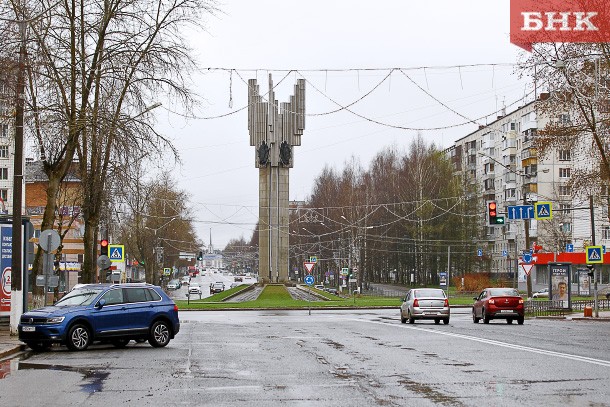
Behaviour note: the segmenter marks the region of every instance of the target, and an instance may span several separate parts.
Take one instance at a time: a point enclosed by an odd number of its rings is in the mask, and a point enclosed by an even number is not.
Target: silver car
[[[442,289],[428,288],[419,288],[417,289],[411,289],[406,295],[400,308],[401,318],[401,322],[404,323],[408,320],[411,325],[417,319],[425,319],[434,320],[437,325],[441,320],[448,325],[450,318],[450,309],[447,297],[445,293]]]

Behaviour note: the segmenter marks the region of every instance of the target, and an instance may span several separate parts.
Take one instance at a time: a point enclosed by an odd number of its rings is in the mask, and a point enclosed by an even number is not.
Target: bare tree
[[[85,223],[85,258],[81,277],[84,282],[94,281],[96,234],[103,207],[107,179],[119,150],[133,155],[152,150],[171,149],[171,144],[153,129],[144,113],[160,93],[168,103],[178,102],[189,109],[195,100],[189,87],[188,74],[196,67],[185,37],[188,27],[202,27],[203,14],[216,12],[213,0],[111,0],[97,1],[69,0],[65,1],[45,0],[29,1],[9,0],[0,4],[0,15],[12,12],[16,19],[27,22],[28,114],[28,132],[35,140],[49,180],[47,200],[42,226],[47,229],[53,225],[59,186],[74,159],[78,157],[84,193],[82,206]],[[0,39],[0,52],[15,52],[10,43],[20,36],[14,25],[7,24],[6,32],[14,34],[5,42]],[[38,255],[34,264],[35,271],[39,266]]]
[[[146,281],[155,284],[159,282],[160,272],[163,267],[177,267],[190,265],[180,257],[180,252],[196,253],[204,244],[197,239],[194,229],[194,221],[188,203],[188,195],[183,191],[174,189],[175,182],[166,172],[157,180],[142,183],[139,178],[135,178],[133,183],[125,184],[121,192],[123,196],[122,203],[123,214],[120,233],[120,239],[125,245],[126,251],[145,266],[146,276]]]

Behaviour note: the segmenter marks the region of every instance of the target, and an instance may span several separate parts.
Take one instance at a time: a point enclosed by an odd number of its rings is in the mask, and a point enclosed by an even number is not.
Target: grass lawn
[[[241,285],[201,300],[193,300],[188,303],[184,300],[175,300],[180,310],[190,309],[194,310],[233,309],[305,309],[309,307],[314,308],[347,308],[360,307],[364,308],[375,307],[394,307],[398,309],[403,301],[400,297],[389,297],[360,295],[350,296],[338,296],[319,290],[311,289],[328,300],[312,301],[294,300],[283,285],[267,285],[256,301],[230,303],[222,301],[233,294],[246,289],[248,285]],[[464,297],[449,297],[450,305],[472,305],[472,295]]]

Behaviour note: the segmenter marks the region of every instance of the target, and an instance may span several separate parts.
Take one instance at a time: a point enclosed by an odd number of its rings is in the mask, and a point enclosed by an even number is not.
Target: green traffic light
[[[495,221],[496,224],[503,224],[505,223],[505,219],[502,215],[501,217],[497,217]]]

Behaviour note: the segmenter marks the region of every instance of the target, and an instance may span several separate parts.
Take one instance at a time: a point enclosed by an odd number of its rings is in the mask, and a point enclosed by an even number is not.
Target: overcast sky
[[[279,102],[287,102],[297,79],[306,78],[306,125],[301,146],[294,149],[294,167],[290,172],[290,200],[306,200],[311,192],[313,181],[327,164],[339,170],[354,156],[366,169],[375,154],[390,146],[404,150],[415,137],[419,131],[426,140],[441,147],[447,147],[476,128],[493,120],[496,111],[506,105],[508,112],[523,104],[527,84],[512,74],[520,49],[509,43],[509,0],[429,0],[425,1],[389,0],[366,1],[352,0],[301,1],[283,0],[227,0],[221,7],[224,13],[207,21],[208,32],[199,33],[192,38],[198,60],[202,67],[216,68],[194,77],[197,90],[206,100],[198,114],[203,118],[186,121],[170,113],[171,105],[154,110],[161,130],[173,139],[182,157],[182,166],[172,168],[181,188],[190,194],[199,237],[208,243],[211,228],[215,248],[222,249],[231,238],[250,238],[258,215],[258,171],[254,166],[255,148],[250,146],[247,125],[247,79],[258,78],[262,94],[268,92],[267,77],[270,72],[276,85],[276,96]],[[349,107],[355,114],[344,111],[324,115],[365,97]],[[223,118],[202,119],[226,114]]]

